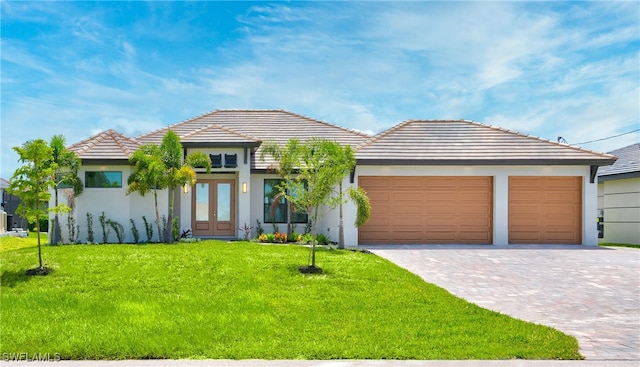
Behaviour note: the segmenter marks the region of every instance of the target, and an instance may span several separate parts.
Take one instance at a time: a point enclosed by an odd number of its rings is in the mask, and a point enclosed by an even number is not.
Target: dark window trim
[[[285,224],[287,221],[287,213],[288,207],[286,198],[280,205],[283,213],[281,221],[276,220],[274,221],[267,217],[269,215],[270,218],[270,203],[265,203],[264,200],[267,194],[266,189],[267,181],[276,181],[281,182],[284,180],[280,178],[265,178],[263,181],[263,223],[268,223]],[[291,223],[298,224],[304,224],[308,223],[308,214],[303,211],[294,211],[291,217]],[[271,185],[271,187],[275,187],[276,183],[275,185]],[[278,215],[273,219],[277,219]]]
[[[102,188],[122,188],[123,186],[123,176],[122,171],[85,171],[85,173],[84,178],[85,176],[84,187],[87,188],[91,189]],[[100,173],[104,174],[109,173],[116,173],[120,175],[119,180],[119,182],[113,181],[118,184],[118,186],[112,185],[114,186],[108,185],[110,186],[90,186],[89,183],[90,179],[89,181],[88,175],[92,173]]]

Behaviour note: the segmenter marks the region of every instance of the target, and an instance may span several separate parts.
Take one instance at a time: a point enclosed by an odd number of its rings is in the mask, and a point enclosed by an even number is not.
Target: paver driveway
[[[485,308],[491,309],[520,319],[551,326],[576,337],[579,343],[581,352],[587,359],[612,360],[640,360],[640,250],[627,248],[535,245],[527,246],[489,246],[407,245],[403,246],[390,245],[386,246],[367,246],[369,250],[420,276],[428,282],[436,284],[456,295]]]

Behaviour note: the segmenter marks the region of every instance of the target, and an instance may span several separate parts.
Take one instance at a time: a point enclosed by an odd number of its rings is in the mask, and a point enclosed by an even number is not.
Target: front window
[[[85,174],[85,188],[122,188],[122,171],[86,171]]]
[[[287,223],[288,206],[288,202],[281,194],[279,186],[283,181],[282,179],[264,179],[264,223]],[[308,215],[303,210],[293,211],[291,218],[291,223],[307,223],[308,219]]]

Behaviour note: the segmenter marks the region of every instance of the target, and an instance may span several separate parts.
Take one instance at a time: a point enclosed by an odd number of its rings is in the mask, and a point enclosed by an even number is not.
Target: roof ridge
[[[70,146],[69,149],[73,148],[75,146],[79,146],[77,153],[80,154],[86,151],[95,146],[99,142],[104,140],[103,134],[104,135],[110,132],[108,131],[113,131],[113,129],[107,129],[82,140],[79,142]]]
[[[127,136],[112,129],[110,129],[110,134],[116,143],[120,148],[123,152],[129,155],[133,152],[121,141],[126,140],[127,140],[132,143],[133,143],[138,146],[141,144],[134,139],[127,137]]]
[[[617,158],[612,155],[607,153],[597,152],[593,150],[583,148],[569,144],[564,144],[559,142],[555,142],[548,139],[537,136],[526,134],[519,132],[496,126],[468,120],[462,120],[464,121],[473,124],[490,128],[496,130],[519,136],[532,140],[536,140],[554,145],[572,149],[588,153],[599,155],[603,157],[612,158]]]
[[[170,130],[171,128],[186,124],[195,120],[215,113],[221,111],[217,109],[215,109],[187,119],[178,122],[152,131],[138,136],[136,139],[140,139],[151,135],[162,131],[163,130]]]
[[[227,127],[216,123],[211,124],[206,126],[188,133],[181,137],[181,140],[188,137],[211,128],[216,128],[235,135],[257,142],[261,141],[259,138],[246,134],[239,132]]]
[[[358,146],[353,150],[357,151],[366,147],[378,141],[384,137],[388,135],[394,131],[399,129],[411,123],[420,120],[413,120],[409,119],[411,120],[406,120],[391,127],[373,136],[368,140]]]
[[[281,112],[285,113],[305,119],[310,121],[320,123],[332,127],[364,137],[371,138],[371,135],[352,129],[348,128],[321,120],[313,118],[297,113],[280,109],[282,110],[271,110],[274,112]],[[250,111],[252,110],[247,110]]]

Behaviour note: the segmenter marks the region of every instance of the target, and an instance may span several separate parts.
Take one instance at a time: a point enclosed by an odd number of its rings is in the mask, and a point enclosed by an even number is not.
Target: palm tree
[[[158,240],[163,239],[169,243],[173,241],[172,230],[172,224],[174,215],[175,189],[186,184],[195,185],[195,173],[192,167],[205,167],[209,174],[212,166],[209,159],[203,152],[196,152],[189,155],[183,162],[182,158],[183,150],[179,137],[173,131],[168,131],[163,138],[161,145],[147,144],[142,146],[131,156],[130,163],[134,165],[134,172],[129,176],[127,194],[136,191],[143,196],[150,191],[154,193],[155,220],[158,231]],[[169,214],[166,231],[162,234],[158,204],[158,191],[169,188]]]
[[[186,184],[194,185],[196,181],[196,174],[192,167],[205,167],[207,173],[211,173],[211,163],[209,157],[205,154],[201,152],[195,152],[188,155],[183,162],[182,158],[183,148],[179,138],[174,132],[168,131],[163,138],[160,148],[162,155],[162,159],[166,169],[165,174],[165,178],[166,186],[169,190],[169,209],[168,224],[165,234],[165,242],[173,243],[172,226],[174,215],[175,189]]]
[[[78,176],[78,170],[81,164],[81,161],[75,152],[70,151],[66,149],[64,136],[60,135],[56,135],[51,138],[49,145],[52,151],[51,157],[47,164],[52,169],[52,180],[54,184],[54,204],[57,208],[59,204],[59,188],[71,188],[74,197],[80,195],[83,190],[83,186],[82,182]],[[59,219],[59,212],[56,210],[54,219],[52,244],[56,245],[62,240],[61,237]]]
[[[160,219],[158,205],[158,191],[164,187],[164,180],[165,168],[161,158],[161,152],[159,146],[152,144],[145,144],[135,151],[129,160],[134,167],[134,172],[128,177],[128,183],[127,194],[136,191],[142,196],[152,190],[154,197],[155,221],[158,231],[158,242],[160,242],[161,232]]]
[[[276,163],[269,166],[276,171],[284,181],[284,185],[278,185],[279,193],[275,195],[271,202],[274,209],[281,200],[287,199],[287,236],[291,236],[291,219],[293,208],[293,201],[288,198],[287,187],[287,183],[291,182],[296,171],[300,167],[301,147],[299,140],[291,138],[283,147],[274,142],[267,142],[262,145],[261,150],[261,159],[263,162],[268,154]]]

